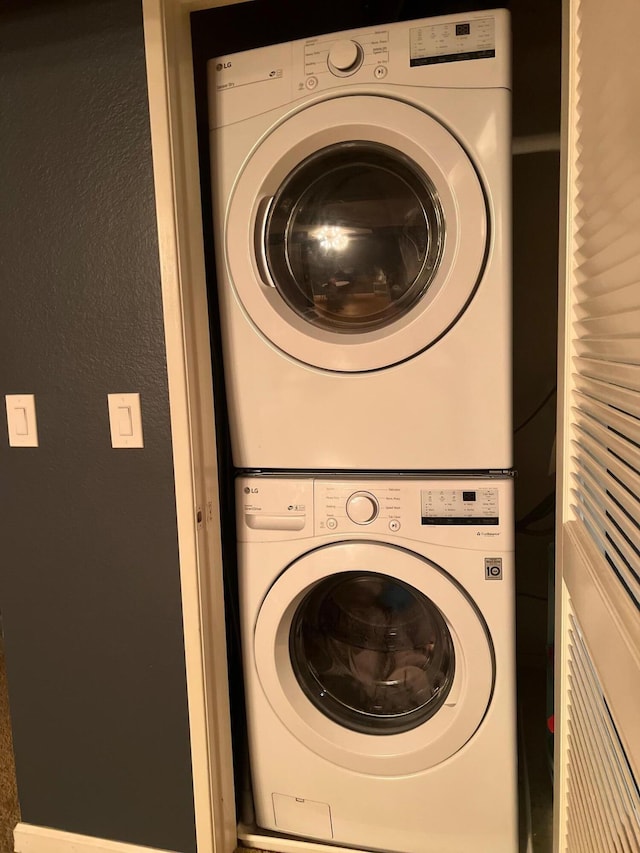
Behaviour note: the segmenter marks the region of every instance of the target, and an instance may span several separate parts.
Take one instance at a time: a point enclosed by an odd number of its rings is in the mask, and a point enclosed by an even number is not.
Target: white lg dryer
[[[237,514],[240,604],[250,757],[257,824],[268,831],[368,850],[409,853],[514,853],[517,849],[517,796],[514,635],[513,483],[508,479],[326,478],[261,475],[237,479]],[[254,830],[251,842],[261,842]]]
[[[510,72],[508,12],[497,10],[402,23],[323,36],[217,58],[209,63],[211,147],[218,287],[234,463],[241,468],[299,469],[488,470],[512,466],[510,215]]]

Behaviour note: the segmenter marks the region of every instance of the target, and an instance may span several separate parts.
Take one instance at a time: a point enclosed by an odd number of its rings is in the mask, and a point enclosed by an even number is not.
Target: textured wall
[[[11,0],[0,9],[0,244],[2,279],[0,322],[0,393],[35,393],[41,447],[16,450],[8,446],[4,416],[0,417],[0,533],[2,544],[0,591],[22,821],[91,835],[181,851],[195,848],[172,460],[140,2],[133,0]],[[106,394],[129,391],[141,393],[145,449],[111,450]]]

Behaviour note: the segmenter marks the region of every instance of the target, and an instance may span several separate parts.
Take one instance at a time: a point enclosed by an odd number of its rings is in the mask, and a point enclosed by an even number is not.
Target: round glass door
[[[480,612],[451,575],[428,559],[390,544],[348,540],[316,548],[295,559],[272,584],[260,606],[251,640],[257,677],[269,703],[284,725],[307,747],[333,763],[358,772],[389,776],[419,772],[440,763],[464,746],[480,725],[491,699],[495,675],[492,642]]]
[[[293,670],[300,685],[311,702],[332,720],[352,730],[372,734],[395,734],[419,726],[438,712],[450,691],[455,671],[455,654],[451,634],[439,610],[426,596],[402,582],[374,573],[350,573],[327,579],[315,587],[300,603],[292,621],[289,646]]]
[[[305,365],[336,372],[367,372],[389,367],[424,352],[453,327],[476,292],[484,270],[490,238],[488,212],[484,191],[474,164],[458,140],[441,122],[415,106],[387,97],[354,95],[317,102],[289,115],[257,141],[234,182],[224,214],[224,290],[233,289],[249,323],[277,349]]]
[[[379,143],[351,141],[328,146],[305,160],[286,178],[270,206],[264,229],[265,256],[272,281],[291,310],[315,326],[341,333],[356,333],[376,329],[398,320],[417,305],[436,274],[444,243],[444,216],[437,193],[429,177],[401,152]]]

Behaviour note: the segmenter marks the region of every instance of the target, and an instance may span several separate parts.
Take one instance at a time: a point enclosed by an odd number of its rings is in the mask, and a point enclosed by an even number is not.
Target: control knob
[[[347,499],[346,506],[346,511],[349,518],[355,523],[361,525],[372,522],[378,516],[379,508],[378,502],[374,496],[367,492],[356,492]]]
[[[359,68],[363,61],[364,55],[362,48],[358,43],[352,40],[339,40],[332,45],[329,51],[328,60],[328,65],[329,69],[334,75],[341,76],[347,76],[353,73]]]

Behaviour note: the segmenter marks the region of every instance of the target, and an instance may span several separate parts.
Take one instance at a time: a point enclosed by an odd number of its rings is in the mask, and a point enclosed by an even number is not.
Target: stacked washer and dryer
[[[250,759],[257,825],[270,832],[269,849],[306,849],[300,838],[330,846],[399,853],[513,853],[517,848],[511,370],[509,20],[503,9],[399,23],[311,38],[216,58],[208,64],[215,233],[223,354],[236,482],[240,611]]]

